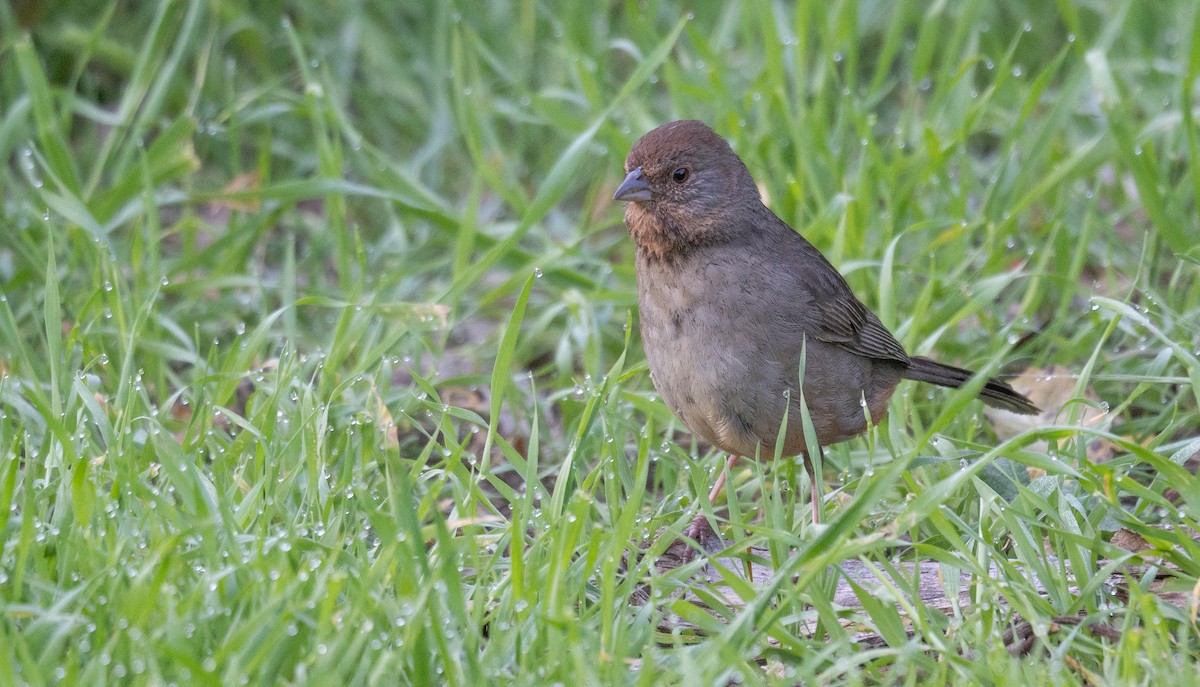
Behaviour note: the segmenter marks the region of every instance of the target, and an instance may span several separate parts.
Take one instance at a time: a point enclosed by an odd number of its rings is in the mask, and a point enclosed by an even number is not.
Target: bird
[[[728,467],[717,476],[709,495],[711,504],[721,495],[726,474],[740,457],[772,456],[783,425],[782,456],[801,456],[812,485],[810,493],[813,523],[820,522],[820,500],[812,456],[822,457],[821,447],[857,437],[885,416],[890,397],[903,379],[956,388],[968,383],[975,372],[909,354],[879,318],[856,297],[842,275],[813,245],[765,205],[748,168],[723,137],[699,120],[669,122],[646,133],[633,145],[624,163],[625,176],[612,197],[624,203],[624,221],[634,244],[640,334],[655,390],[691,433],[729,454]],[[985,404],[1021,414],[1039,414],[1036,405],[1004,381],[989,377],[978,394]],[[801,418],[801,397],[808,408],[817,445],[806,444]],[[700,513],[685,533],[696,533],[708,520]]]

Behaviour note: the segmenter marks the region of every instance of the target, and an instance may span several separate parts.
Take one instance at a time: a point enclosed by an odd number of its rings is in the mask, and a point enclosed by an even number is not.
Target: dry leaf
[[[1153,549],[1152,545],[1140,535],[1126,528],[1122,528],[1113,533],[1111,540],[1112,544],[1122,549],[1135,553],[1139,553]]]
[[[991,407],[985,408],[985,414],[1001,440],[1007,440],[1027,431],[1041,427],[1068,422],[1079,413],[1077,425],[1081,427],[1106,428],[1112,418],[1108,413],[1091,405],[1080,403],[1075,393],[1078,377],[1061,365],[1047,369],[1030,368],[1018,375],[1007,380],[1018,391],[1024,394],[1043,411],[1038,415],[1022,415]],[[1114,451],[1113,445],[1105,439],[1097,438],[1089,441],[1086,448],[1088,460],[1094,462],[1104,462],[1112,458]],[[1101,401],[1089,387],[1082,397],[1100,406]],[[1045,452],[1049,449],[1044,442],[1038,442],[1027,447],[1030,451]]]

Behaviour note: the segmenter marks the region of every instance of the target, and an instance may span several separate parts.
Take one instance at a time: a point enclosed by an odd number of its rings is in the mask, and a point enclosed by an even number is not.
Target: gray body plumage
[[[636,246],[641,335],[656,389],[685,425],[711,443],[735,455],[753,456],[760,447],[773,452],[786,409],[788,417],[783,454],[810,453],[803,440],[800,387],[820,444],[830,444],[859,435],[885,414],[889,397],[902,378],[958,388],[972,379],[971,371],[908,354],[876,316],[857,299],[838,271],[805,239],[762,204],[750,172],[723,139],[700,121],[670,122],[642,137],[630,152],[625,165],[627,175],[613,197],[626,202],[625,221]],[[986,403],[1022,413],[1038,413],[1034,404],[1000,380],[988,379],[979,394]],[[798,380],[803,356],[804,382]]]
[[[741,240],[698,246],[667,261],[639,252],[637,266],[641,333],[656,389],[684,424],[712,444],[732,453],[752,456],[761,444],[765,456],[772,452],[789,402],[784,455],[805,452],[800,410],[799,377],[802,356],[806,356],[804,394],[820,444],[835,443],[861,434],[867,427],[867,412],[877,422],[886,410],[887,397],[901,378],[907,356],[879,321],[855,300],[844,312],[832,313],[838,323],[850,315],[864,318],[859,329],[842,331],[826,322],[830,296],[854,297],[833,268],[805,274],[806,267],[827,262],[810,244],[763,208],[747,218],[755,228],[733,231]],[[787,300],[763,298],[766,293],[789,293]],[[697,277],[681,280],[674,277],[682,272]],[[870,334],[866,344],[858,330]]]

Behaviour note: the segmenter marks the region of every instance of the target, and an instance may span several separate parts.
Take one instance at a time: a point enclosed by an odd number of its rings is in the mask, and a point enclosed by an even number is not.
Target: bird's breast
[[[657,265],[639,266],[639,317],[643,343],[655,387],[666,403],[689,429],[723,450],[752,456],[760,440],[752,427],[763,415],[781,415],[785,399],[767,401],[757,397],[781,378],[782,367],[762,355],[754,339],[762,340],[745,326],[728,284],[712,283],[723,278],[695,264],[682,272]]]
[[[785,451],[790,454],[804,450],[799,401],[799,370],[804,361],[804,396],[821,443],[833,443],[859,434],[867,427],[861,402],[874,403],[873,362],[818,339],[809,329],[814,317],[810,296],[801,291],[787,288],[776,265],[739,261],[739,257],[716,251],[673,263],[639,259],[637,266],[641,336],[655,386],[664,401],[690,430],[721,449],[752,457],[757,447],[773,448],[787,413]],[[871,412],[876,421],[883,411],[882,403]]]

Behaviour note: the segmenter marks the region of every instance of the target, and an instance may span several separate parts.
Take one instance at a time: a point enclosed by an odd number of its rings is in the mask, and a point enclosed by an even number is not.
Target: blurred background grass
[[[1200,448],[1200,288],[1197,235],[1199,14],[1187,1],[722,3],[631,2],[586,8],[574,3],[97,3],[18,1],[0,7],[0,486],[0,675],[25,684],[520,683],[905,682],[1165,683],[1196,675],[1197,481],[1187,460]],[[632,250],[611,197],[628,147],[646,130],[675,118],[702,118],[733,142],[775,211],[823,250],[910,350],[973,367],[1034,365],[1059,385],[1063,411],[1008,442],[969,399],[902,386],[883,428],[827,452],[834,511],[824,530],[805,526],[795,463],[745,467],[732,477],[729,536],[771,550],[781,581],[710,617],[680,593],[692,568],[664,575],[623,559],[643,545],[658,553],[693,515],[722,457],[691,439],[653,395],[635,330]],[[942,612],[910,600],[903,621],[892,604],[917,587],[863,589],[863,609],[834,607],[829,565],[851,558],[882,568],[933,558],[950,579],[967,570],[971,603]],[[1113,532],[1137,532],[1149,550],[1135,554],[1109,542]],[[1032,643],[1017,653],[1005,648],[1023,619]],[[1115,590],[1108,575],[1124,565],[1141,565]],[[852,641],[858,628],[886,639],[874,648]],[[630,604],[641,583],[652,603]]]

